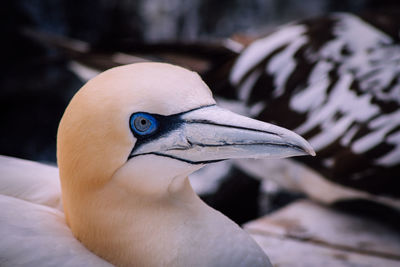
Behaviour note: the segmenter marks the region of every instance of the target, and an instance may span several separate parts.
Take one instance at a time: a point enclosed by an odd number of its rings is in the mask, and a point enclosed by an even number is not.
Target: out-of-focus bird
[[[277,158],[310,154],[316,155],[310,145],[300,136],[286,129],[239,115],[217,106],[209,89],[197,74],[177,66],[159,63],[138,63],[109,70],[89,81],[73,98],[67,108],[60,123],[57,139],[57,154],[65,219],[72,232],[68,231],[63,215],[59,209],[59,190],[54,169],[6,158],[1,158],[2,176],[0,183],[1,228],[0,263],[16,266],[93,265],[105,265],[109,262],[119,266],[270,266],[268,258],[252,238],[237,225],[222,214],[206,205],[194,192],[187,178],[188,174],[209,163],[234,158]],[[35,238],[22,241],[27,236]],[[94,253],[88,252],[80,243]]]
[[[327,17],[296,22],[282,27],[265,37],[257,40],[241,53],[230,73],[229,80],[239,99],[245,103],[245,108],[253,116],[262,120],[275,122],[293,130],[309,139],[319,156],[316,161],[301,160],[319,174],[308,174],[308,178],[293,174],[291,186],[296,187],[317,199],[330,202],[353,197],[368,198],[399,207],[399,201],[400,147],[400,47],[398,34],[400,24],[391,24],[390,18],[377,16],[374,20],[375,25],[352,14],[334,14]],[[394,27],[396,35],[390,35]],[[251,163],[249,170],[255,165]]]

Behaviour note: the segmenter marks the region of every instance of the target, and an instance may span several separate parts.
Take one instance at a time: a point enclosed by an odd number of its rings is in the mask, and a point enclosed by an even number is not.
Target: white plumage
[[[1,211],[0,220],[0,234],[2,238],[0,245],[0,266],[72,266],[111,266],[111,265],[85,248],[73,235],[65,222],[65,217],[61,205],[61,193],[57,168],[25,160],[0,156],[0,207]]]

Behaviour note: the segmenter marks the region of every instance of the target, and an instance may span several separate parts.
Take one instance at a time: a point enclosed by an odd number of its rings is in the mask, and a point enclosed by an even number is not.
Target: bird
[[[57,168],[5,157],[1,157],[2,178],[0,182],[1,230],[0,265],[25,266],[39,265],[45,266],[82,264],[96,266],[133,266],[271,266],[268,257],[252,238],[236,224],[221,213],[207,206],[193,190],[187,177],[191,173],[207,164],[233,158],[279,158],[315,154],[314,150],[304,138],[284,128],[236,114],[217,105],[210,90],[197,73],[170,64],[150,62],[132,64],[110,69],[90,80],[75,94],[65,111],[59,125],[57,137],[57,154],[60,188],[57,183]],[[51,179],[50,188],[46,189],[47,183]]]
[[[297,158],[312,171],[304,171],[304,175],[298,175],[300,168],[296,166],[298,173],[285,180],[291,189],[296,189],[321,202],[331,204],[338,201],[353,199],[367,199],[400,209],[398,173],[400,173],[400,84],[399,75],[400,43],[397,35],[400,25],[396,16],[390,16],[390,13],[359,16],[348,13],[335,13],[328,16],[301,20],[284,25],[273,32],[258,39],[242,51],[229,73],[229,85],[244,104],[243,108],[251,116],[260,120],[275,122],[302,135],[309,140],[319,156],[315,161]],[[264,176],[266,164],[271,165],[264,161],[251,164],[247,161],[239,165],[249,171],[253,170],[256,164],[259,168],[258,175]],[[276,181],[284,181],[278,175]],[[313,183],[316,187],[306,186]]]

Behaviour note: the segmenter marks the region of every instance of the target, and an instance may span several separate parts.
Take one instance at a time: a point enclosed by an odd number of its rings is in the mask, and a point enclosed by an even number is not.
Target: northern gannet
[[[260,120],[274,122],[303,135],[310,143],[319,155],[317,160],[310,161],[305,158],[297,158],[313,170],[302,176],[296,174],[288,183],[289,188],[307,193],[310,197],[325,203],[332,203],[343,200],[364,199],[375,201],[400,209],[400,198],[398,173],[400,173],[400,127],[400,45],[398,37],[400,26],[396,17],[385,14],[364,17],[343,13],[337,13],[327,16],[302,20],[285,25],[268,35],[258,39],[241,52],[229,74],[229,84],[236,92],[236,98],[243,102],[248,115]],[[257,166],[244,162],[241,166],[254,173]],[[265,171],[265,160],[258,163],[258,175]]]
[[[0,262],[6,264],[29,265],[40,263],[40,259],[50,259],[51,264],[44,260],[41,265],[57,265],[66,262],[72,265],[85,257],[84,263],[95,266],[109,263],[119,266],[270,266],[268,258],[252,238],[237,225],[219,212],[204,204],[194,192],[187,178],[188,174],[209,163],[231,158],[260,157],[278,158],[316,153],[302,137],[286,129],[239,115],[217,106],[208,87],[197,74],[180,67],[161,63],[138,63],[108,70],[91,80],[78,91],[69,104],[60,122],[57,139],[57,155],[61,186],[63,207],[67,223],[76,239],[95,254],[88,253],[69,233],[59,211],[26,198],[21,200],[15,190],[7,189],[7,185],[12,185],[12,169],[1,181],[2,187],[0,220],[5,242],[14,246],[0,246]],[[54,239],[47,233],[44,240],[37,235],[39,249],[48,244],[49,253],[58,247],[57,253],[50,255],[27,246],[36,240],[29,239],[31,233],[49,230],[54,232]],[[59,239],[57,231],[62,232],[65,240]],[[13,231],[18,232],[18,241],[14,239]],[[28,240],[24,245],[21,232]],[[16,187],[23,187],[23,178]],[[32,187],[32,179],[27,185]],[[26,250],[31,253],[26,257]]]

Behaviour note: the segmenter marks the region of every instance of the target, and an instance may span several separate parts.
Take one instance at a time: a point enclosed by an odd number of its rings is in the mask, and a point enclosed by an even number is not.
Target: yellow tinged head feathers
[[[72,99],[64,114],[59,127],[58,136],[58,163],[61,169],[74,172],[85,169],[97,169],[100,173],[93,177],[101,180],[102,176],[108,176],[127,160],[130,151],[135,143],[129,128],[129,116],[133,113],[139,111],[168,115],[177,113],[204,105],[214,104],[215,102],[209,89],[197,74],[180,67],[161,63],[139,63],[111,69],[90,80]],[[78,165],[85,167],[80,169]],[[68,166],[73,167],[70,171]]]
[[[167,115],[177,113],[203,105],[215,104],[210,90],[201,79],[198,74],[177,66],[161,63],[139,63],[111,69],[97,76],[84,85],[72,99],[65,112],[59,126],[57,140],[57,156],[63,193],[63,199],[67,214],[71,198],[83,197],[87,191],[94,190],[106,183],[119,168],[126,163],[135,141],[129,128],[129,118],[132,113],[140,111]]]

